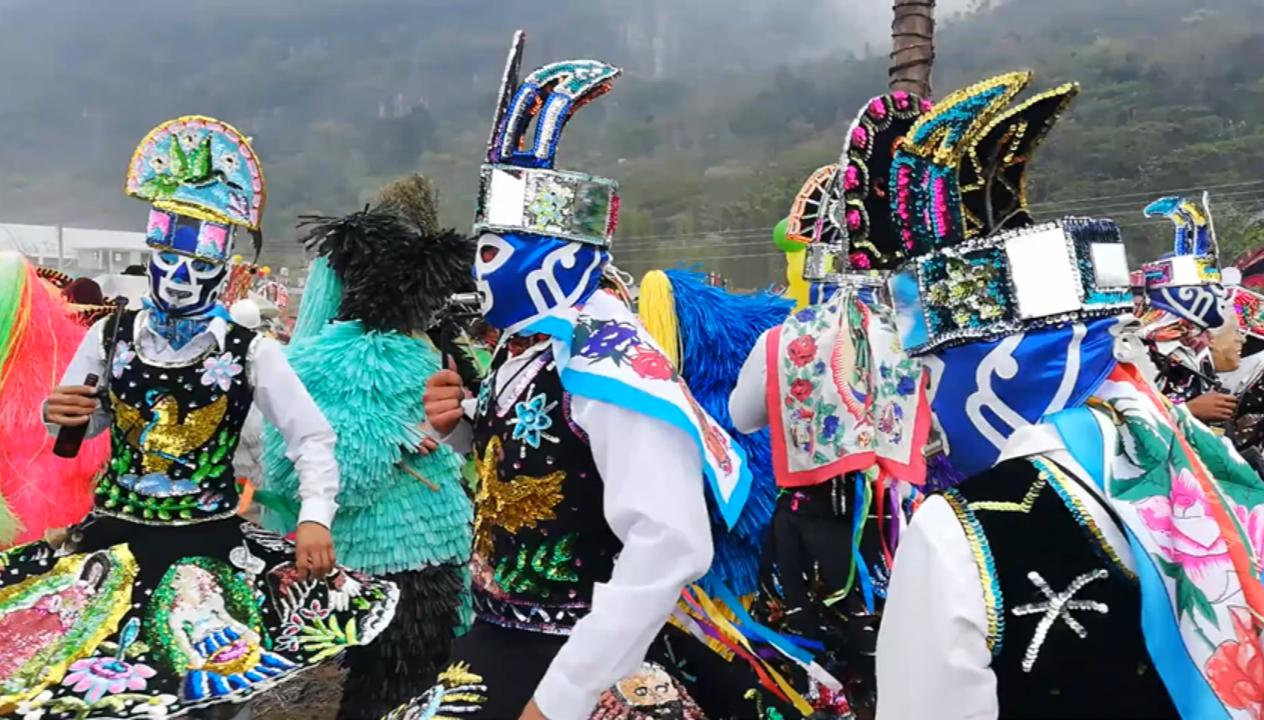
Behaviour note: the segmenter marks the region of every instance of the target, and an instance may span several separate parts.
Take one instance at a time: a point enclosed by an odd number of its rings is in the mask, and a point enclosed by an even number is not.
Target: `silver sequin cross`
[[[1043,577],[1035,571],[1029,572],[1027,578],[1047,597],[1045,602],[1026,604],[1012,609],[1014,616],[1022,616],[1043,613],[1032,639],[1025,653],[1022,668],[1024,672],[1031,672],[1040,650],[1050,629],[1059,618],[1082,639],[1087,638],[1087,630],[1071,615],[1071,611],[1084,611],[1106,614],[1109,608],[1105,603],[1089,600],[1072,600],[1073,596],[1089,583],[1109,577],[1106,569],[1099,569],[1094,572],[1082,574],[1075,579],[1066,590],[1055,594]]]

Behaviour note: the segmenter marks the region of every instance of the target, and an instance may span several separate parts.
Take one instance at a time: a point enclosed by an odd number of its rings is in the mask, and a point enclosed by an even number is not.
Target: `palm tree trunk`
[[[906,91],[929,99],[932,93],[931,76],[934,57],[934,14],[935,0],[893,0],[894,14],[892,25],[893,48],[890,55],[889,86],[892,91]]]

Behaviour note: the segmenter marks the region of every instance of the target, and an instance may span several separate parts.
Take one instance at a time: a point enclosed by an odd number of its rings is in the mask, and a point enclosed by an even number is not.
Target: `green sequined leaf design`
[[[578,535],[571,533],[552,543],[547,540],[533,550],[526,546],[520,548],[513,556],[502,558],[495,568],[495,580],[504,589],[514,593],[536,592],[547,598],[551,591],[547,583],[575,583],[580,579],[574,569],[574,549]]]

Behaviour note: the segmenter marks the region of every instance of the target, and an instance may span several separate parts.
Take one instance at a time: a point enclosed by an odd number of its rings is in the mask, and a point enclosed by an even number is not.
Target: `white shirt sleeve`
[[[770,332],[766,330],[758,339],[742,367],[735,387],[730,396],[729,409],[735,429],[743,433],[753,433],[768,425],[770,421],[766,402],[767,384],[767,363],[766,346]]]
[[[877,647],[878,720],[995,720],[999,713],[995,675],[990,666],[992,658],[988,647],[985,603],[978,571],[966,535],[949,504],[942,497],[932,496],[917,510],[896,554]]]
[[[86,377],[90,373],[103,380],[105,375],[102,335],[105,322],[109,318],[103,318],[92,325],[85,335],[63,375],[59,385],[82,385]],[[90,417],[86,432],[86,438],[94,437],[108,428],[111,420],[110,414],[100,406]],[[41,417],[49,434],[55,437],[63,426],[46,421],[46,400],[41,406]]]
[[[652,642],[669,617],[683,588],[701,576],[709,568],[713,553],[700,454],[693,440],[684,432],[661,421],[606,403],[574,396],[572,408],[576,422],[588,432],[593,456],[604,486],[604,513],[613,532],[623,543],[609,582],[595,584],[591,612],[579,621],[550,666],[533,696],[542,713],[551,720],[581,720],[589,717],[601,692],[638,668]]]
[[[251,378],[256,406],[265,418],[278,429],[286,445],[286,455],[294,465],[299,477],[299,493],[301,501],[299,523],[312,521],[330,528],[337,508],[336,500],[339,489],[339,471],[335,454],[336,436],[323,414],[291,367],[279,344],[270,338],[258,337],[251,351]]]

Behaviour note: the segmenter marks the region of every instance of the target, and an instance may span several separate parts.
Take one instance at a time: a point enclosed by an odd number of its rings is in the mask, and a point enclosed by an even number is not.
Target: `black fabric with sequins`
[[[1092,527],[1081,524],[1076,506],[1065,499],[1052,478],[1027,459],[1013,459],[968,479],[955,490],[976,520],[994,561],[998,617],[1003,625],[991,667],[996,674],[1000,718],[1180,718],[1146,652],[1140,618],[1140,590],[1134,576],[1116,561]],[[1064,484],[1076,482],[1063,470]]]
[[[252,403],[253,391],[247,379],[247,355],[256,333],[235,324],[230,324],[222,351],[217,345],[184,366],[170,366],[145,360],[135,345],[136,312],[127,312],[122,317],[110,371],[111,459],[96,489],[95,508],[97,512],[147,524],[189,524],[230,517],[237,511],[238,498],[232,461],[241,430]]]
[[[493,370],[481,389],[474,427],[474,446],[479,475],[476,499],[474,581],[476,610],[480,619],[501,626],[564,635],[589,610],[594,583],[608,580],[621,544],[606,523],[603,510],[603,485],[585,435],[570,417],[570,397],[562,387],[551,351],[544,351],[508,375],[498,394],[494,384],[509,353],[503,347],[493,361]]]

